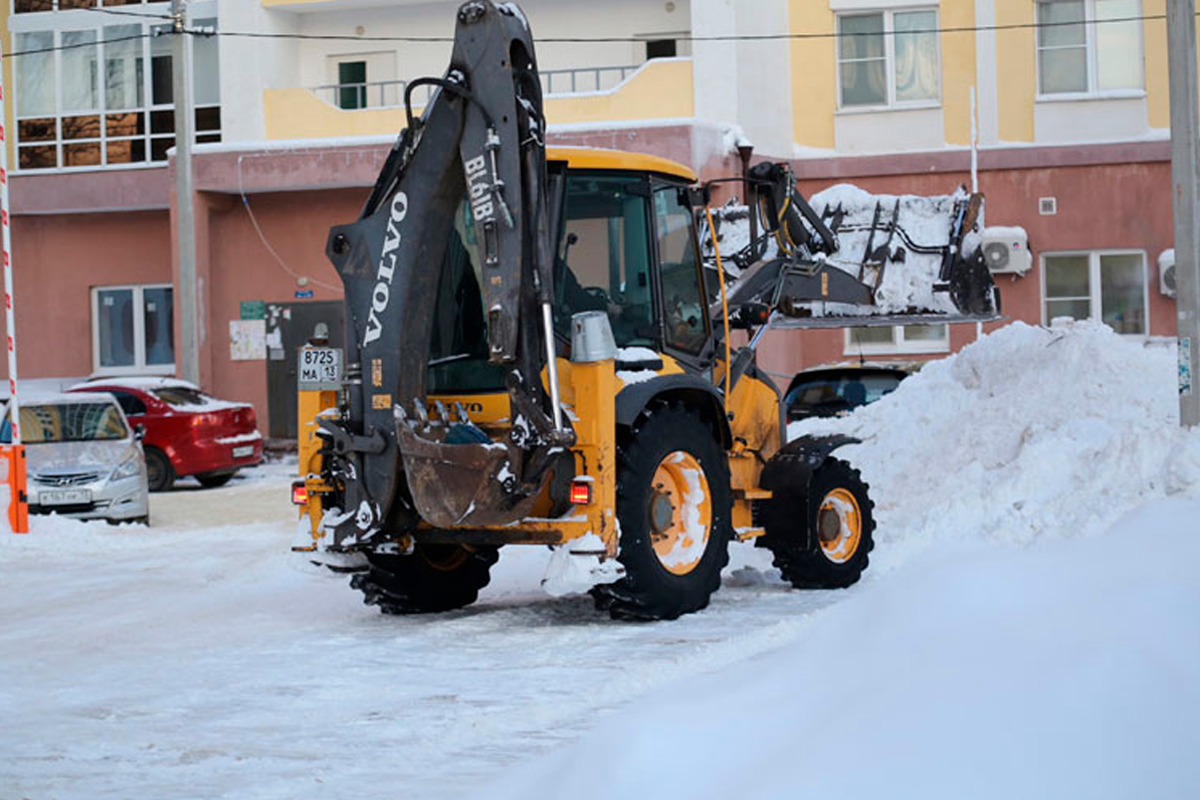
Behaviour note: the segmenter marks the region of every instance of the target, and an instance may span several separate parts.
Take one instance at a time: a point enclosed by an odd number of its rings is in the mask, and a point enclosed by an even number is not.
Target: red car
[[[70,388],[71,392],[106,392],[114,396],[132,425],[145,427],[143,443],[150,491],[163,491],[171,488],[177,478],[193,474],[206,488],[226,484],[240,468],[259,464],[262,459],[262,434],[257,430],[255,411],[251,405],[220,400],[207,395],[192,383],[169,378],[123,377],[119,378],[98,378]]]

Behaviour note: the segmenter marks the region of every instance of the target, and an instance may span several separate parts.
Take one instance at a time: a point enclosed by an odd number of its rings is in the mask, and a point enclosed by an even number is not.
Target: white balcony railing
[[[389,80],[357,83],[325,84],[308,89],[317,97],[335,107],[345,110],[355,110],[373,108],[392,108],[402,106],[409,80]],[[643,65],[625,65],[541,71],[540,78],[544,95],[569,95],[613,90]],[[428,103],[436,87],[424,85],[414,89],[412,101],[415,106],[422,106]]]

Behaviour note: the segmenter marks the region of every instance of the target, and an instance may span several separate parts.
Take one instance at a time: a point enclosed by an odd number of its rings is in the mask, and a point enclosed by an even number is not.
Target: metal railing
[[[399,107],[403,105],[405,91],[409,82],[404,79],[355,83],[327,84],[310,88],[311,92],[334,107],[346,110]],[[545,71],[539,72],[544,95],[567,95],[610,90],[618,86],[643,65],[622,65]],[[436,90],[434,86],[419,86],[413,93],[413,102],[417,106],[426,105]]]
[[[622,83],[630,75],[637,71],[642,65],[626,65],[628,66],[591,67],[561,70],[548,70],[539,72],[544,95],[573,94],[610,90]]]

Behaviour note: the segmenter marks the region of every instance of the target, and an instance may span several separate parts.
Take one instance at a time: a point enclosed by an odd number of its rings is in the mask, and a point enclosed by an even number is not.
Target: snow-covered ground
[[[36,518],[30,536],[0,535],[0,798],[593,797],[1184,797],[1198,784],[1200,624],[1200,434],[1177,429],[1172,348],[1129,342],[1091,324],[1050,331],[1015,324],[907,380],[896,393],[848,418],[806,427],[855,431],[865,443],[843,450],[871,484],[879,527],[872,567],[860,585],[843,592],[796,592],[782,584],[763,551],[739,544],[710,609],[674,622],[638,625],[610,622],[581,597],[549,598],[537,586],[550,554],[540,548],[508,548],[478,604],[460,612],[421,618],[384,617],[363,604],[344,578],[313,570],[288,551],[294,527],[287,464],[268,465],[214,491],[192,488],[152,497],[152,529]]]

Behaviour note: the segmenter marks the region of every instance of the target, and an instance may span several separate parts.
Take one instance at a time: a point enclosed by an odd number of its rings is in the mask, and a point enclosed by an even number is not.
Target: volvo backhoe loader
[[[653,156],[585,149],[547,149],[540,85],[529,26],[515,4],[473,0],[459,8],[451,65],[444,77],[413,80],[405,93],[408,120],[356,222],[331,229],[326,252],[345,285],[346,349],[341,373],[321,406],[301,402],[301,481],[294,487],[314,557],[354,556],[360,565],[351,584],[388,614],[444,611],[473,603],[503,545],[553,545],[561,578],[581,564],[598,607],[621,619],[668,619],[704,608],[719,584],[731,539],[755,539],[772,550],[783,575],[797,587],[846,587],[867,567],[874,523],[867,487],[849,464],[833,455],[847,437],[803,438],[786,443],[779,393],[756,367],[754,349],[767,326],[785,318],[801,326],[895,323],[905,315],[875,315],[876,279],[837,267],[838,213],[820,214],[805,203],[785,165],[767,165],[742,178],[763,230],[740,257],[748,268],[736,289],[726,286],[720,262],[711,291],[696,234],[702,224],[715,242],[708,194],[689,168]],[[975,227],[980,202],[964,196],[954,203],[934,307],[906,309],[926,320],[982,319],[995,314],[995,290],[978,254],[962,253],[963,235]],[[436,90],[418,117],[411,108],[412,90],[431,83]],[[879,269],[903,269],[894,252],[881,252]],[[746,346],[734,347],[731,329],[743,329]],[[774,241],[774,258],[761,260],[766,240]]]

